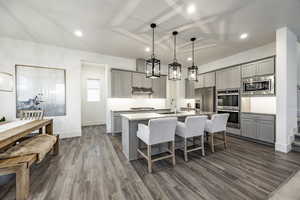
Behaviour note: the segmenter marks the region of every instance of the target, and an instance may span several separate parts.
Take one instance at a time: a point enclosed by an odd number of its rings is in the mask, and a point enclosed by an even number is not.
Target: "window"
[[[100,80],[98,79],[87,79],[87,101],[90,102],[96,102],[100,101]]]

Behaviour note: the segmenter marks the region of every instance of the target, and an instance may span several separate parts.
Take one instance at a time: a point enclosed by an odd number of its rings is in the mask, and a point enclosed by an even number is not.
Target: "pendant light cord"
[[[153,35],[152,40],[152,57],[154,58],[155,57],[154,52],[154,27],[152,28],[153,32],[152,30],[152,37]]]
[[[176,33],[174,36],[174,62],[176,62],[177,61],[176,56]]]
[[[193,52],[192,59],[192,66],[194,66],[194,42],[193,40],[192,45]]]

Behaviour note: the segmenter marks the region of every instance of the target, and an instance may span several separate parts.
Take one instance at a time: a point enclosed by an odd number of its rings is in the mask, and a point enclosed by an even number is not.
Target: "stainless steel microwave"
[[[272,74],[271,76],[267,76],[257,77],[247,78],[243,79],[242,95],[250,96],[253,95],[275,95],[275,82],[274,77]]]

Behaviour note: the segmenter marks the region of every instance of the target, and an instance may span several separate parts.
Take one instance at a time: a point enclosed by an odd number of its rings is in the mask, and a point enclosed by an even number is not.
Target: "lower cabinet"
[[[275,116],[270,115],[256,114],[242,113],[241,116],[241,134],[242,136],[262,141],[264,142],[273,143],[275,142]]]

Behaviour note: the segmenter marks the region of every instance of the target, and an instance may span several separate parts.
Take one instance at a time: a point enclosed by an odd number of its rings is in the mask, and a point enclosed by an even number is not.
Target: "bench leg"
[[[53,147],[53,155],[58,155],[59,153],[59,135],[55,136],[57,137],[57,140]]]
[[[29,174],[29,170],[30,170],[26,163],[25,163],[17,170],[16,175],[16,200],[27,200],[29,195],[30,181]]]

